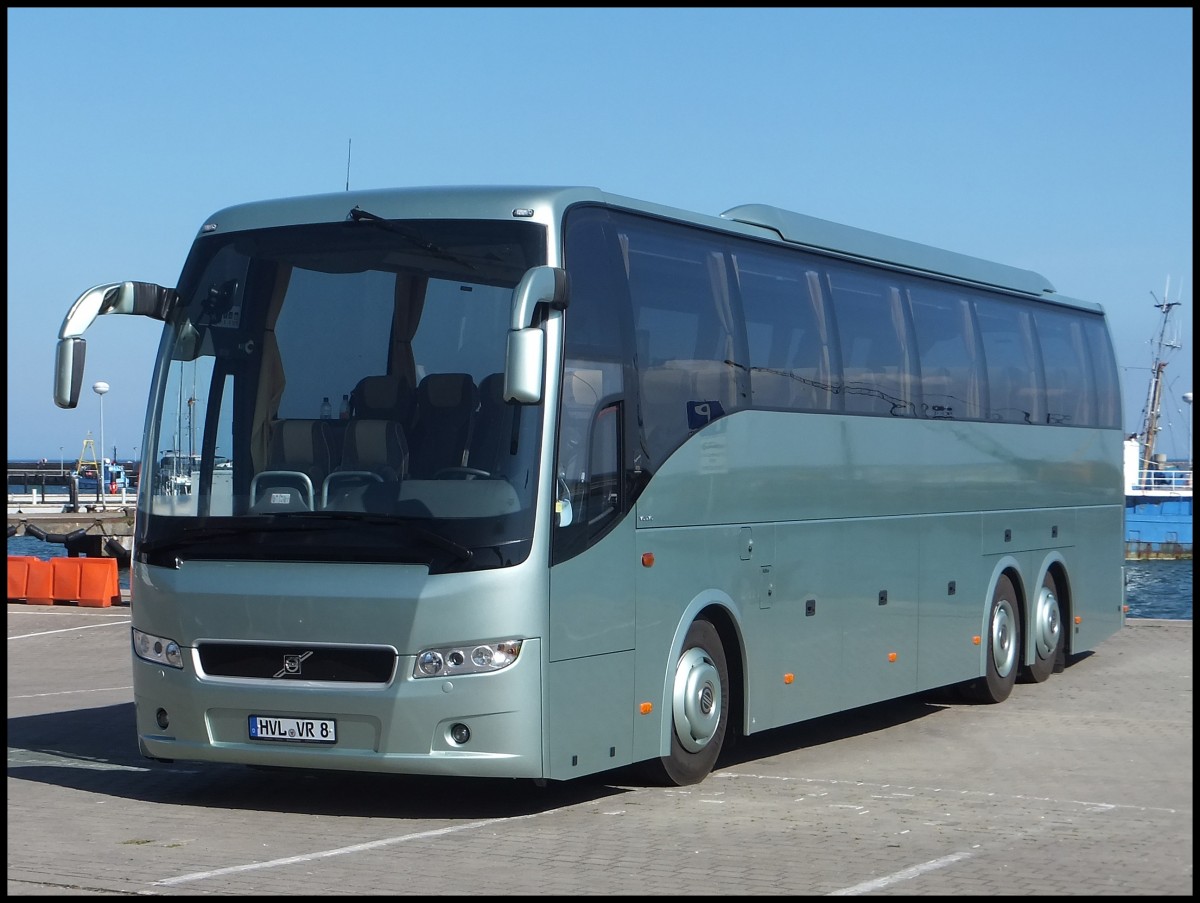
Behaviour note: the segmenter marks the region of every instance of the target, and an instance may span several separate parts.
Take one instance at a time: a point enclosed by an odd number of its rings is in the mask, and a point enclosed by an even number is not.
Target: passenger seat
[[[343,445],[341,465],[326,478],[322,486],[321,507],[348,510],[367,510],[362,501],[364,491],[374,483],[399,483],[407,474],[409,462],[409,451],[403,425],[397,421],[374,419],[352,419],[347,424]]]
[[[329,425],[326,421],[309,419],[287,419],[275,421],[271,429],[266,468],[255,477],[252,504],[256,510],[283,510],[310,509],[314,506],[315,496],[332,467]]]

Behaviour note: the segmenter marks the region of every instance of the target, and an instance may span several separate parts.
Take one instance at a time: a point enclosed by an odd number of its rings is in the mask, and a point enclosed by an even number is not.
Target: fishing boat
[[[116,494],[130,489],[131,483],[124,466],[106,459],[103,466],[104,474],[102,484],[104,493],[111,494]],[[99,466],[91,467],[84,467],[78,471],[78,486],[81,494],[96,493]]]
[[[1154,342],[1154,356],[1146,405],[1143,411],[1141,431],[1128,437],[1124,444],[1125,508],[1125,556],[1127,560],[1146,559],[1192,559],[1193,476],[1189,434],[1187,462],[1170,461],[1167,455],[1156,450],[1156,443],[1161,427],[1161,417],[1168,353],[1180,347],[1171,319],[1172,311],[1181,303],[1168,301],[1169,283],[1163,302],[1155,305],[1160,312],[1160,322]],[[1182,401],[1191,406],[1191,392],[1182,395]]]
[[[78,481],[78,489],[81,496],[99,494],[116,494],[130,490],[132,486],[132,482],[124,466],[106,457],[101,462],[96,459],[94,442],[89,436],[85,441],[74,474]]]

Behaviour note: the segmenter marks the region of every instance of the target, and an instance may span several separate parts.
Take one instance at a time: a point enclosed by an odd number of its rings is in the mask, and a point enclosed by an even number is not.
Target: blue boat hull
[[[92,494],[94,495],[97,491],[97,485],[95,479],[80,477],[78,480],[78,488],[81,495]],[[116,492],[118,493],[124,490],[129,491],[128,481],[116,481]],[[115,485],[111,483],[104,488],[104,494],[113,494],[112,486]]]
[[[1126,497],[1125,532],[1126,559],[1192,559],[1192,542],[1193,507],[1191,495],[1184,497]]]

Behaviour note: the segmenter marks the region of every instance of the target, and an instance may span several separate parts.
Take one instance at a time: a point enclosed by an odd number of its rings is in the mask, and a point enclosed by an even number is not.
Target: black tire
[[[1039,683],[1047,680],[1054,671],[1062,655],[1065,639],[1061,606],[1054,577],[1048,571],[1043,580],[1042,585],[1032,606],[1032,627],[1029,641],[1035,648],[1034,662],[1022,670],[1019,679],[1024,683]]]
[[[647,774],[656,783],[683,786],[699,783],[711,772],[720,753],[727,728],[729,705],[729,676],[723,646],[716,628],[708,620],[696,620],[689,628],[675,672],[671,705],[671,754],[648,763]]]
[[[962,696],[969,701],[986,704],[1003,702],[1010,695],[1019,672],[1019,652],[1021,648],[1021,624],[1014,586],[1007,575],[1001,575],[997,582],[990,605],[985,638],[985,675],[962,685]]]

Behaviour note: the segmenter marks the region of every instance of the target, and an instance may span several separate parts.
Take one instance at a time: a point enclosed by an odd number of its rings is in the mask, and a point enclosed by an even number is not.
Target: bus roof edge
[[[970,281],[1038,297],[1055,292],[1053,285],[1038,273],[854,227],[844,225],[764,204],[748,204],[734,207],[722,213],[721,218],[769,229],[779,234],[785,241],[821,251],[830,251]]]

